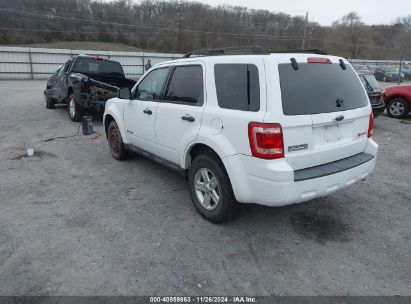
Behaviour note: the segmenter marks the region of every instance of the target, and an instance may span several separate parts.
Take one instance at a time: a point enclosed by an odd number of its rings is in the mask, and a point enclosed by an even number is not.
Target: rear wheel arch
[[[196,143],[187,149],[187,150],[184,161],[185,168],[188,169],[191,165],[194,159],[198,156],[202,154],[208,154],[212,155],[216,157],[221,161],[221,158],[216,151],[209,146],[205,144],[201,143]]]
[[[71,97],[69,96],[73,94],[74,94],[73,88],[71,87],[69,87],[67,93],[67,98]]]

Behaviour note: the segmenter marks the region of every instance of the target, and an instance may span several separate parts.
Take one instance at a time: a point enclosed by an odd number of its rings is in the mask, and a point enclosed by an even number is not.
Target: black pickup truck
[[[136,82],[126,78],[121,63],[99,57],[95,57],[84,55],[79,55],[69,60],[54,73],[47,82],[47,87],[44,92],[47,109],[54,109],[56,104],[67,104],[69,114],[69,118],[73,121],[80,121],[86,109],[91,109],[91,108],[104,110],[104,107],[107,100],[116,96],[119,89],[127,87],[131,89]]]

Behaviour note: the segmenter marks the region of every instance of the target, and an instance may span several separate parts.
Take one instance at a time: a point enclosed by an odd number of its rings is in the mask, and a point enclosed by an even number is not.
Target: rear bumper
[[[376,157],[378,146],[373,140],[369,140],[364,153],[371,156],[369,160],[335,173],[330,172],[326,175],[315,178],[301,179],[296,179],[298,173],[292,169],[285,159],[281,159],[270,161],[263,160],[248,156],[242,155],[236,155],[222,159],[227,170],[233,189],[237,201],[244,203],[255,203],[270,206],[280,206],[307,201],[318,197],[322,197],[349,186],[365,178],[373,171],[376,161]]]

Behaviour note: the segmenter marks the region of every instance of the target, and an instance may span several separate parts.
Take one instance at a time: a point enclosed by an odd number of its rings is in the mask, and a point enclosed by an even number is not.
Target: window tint
[[[343,70],[339,64],[317,64],[299,63],[299,69],[295,71],[290,63],[278,65],[280,77],[283,111],[285,115],[303,115],[343,111],[357,108],[367,106],[368,100],[361,82],[359,81],[353,68],[347,65],[347,69]]]
[[[136,90],[134,99],[147,100],[157,100],[161,99],[161,93],[170,68],[166,68],[162,68],[156,69],[147,74],[144,78],[139,84]]]
[[[247,111],[258,111],[260,108],[260,93],[258,69],[255,65],[249,64],[216,64],[214,69],[215,75],[215,82],[219,107],[223,108]]]
[[[175,68],[168,86],[167,91],[165,95],[164,100],[184,103],[196,105],[203,105],[203,78],[202,67],[198,65],[194,66],[179,66]]]

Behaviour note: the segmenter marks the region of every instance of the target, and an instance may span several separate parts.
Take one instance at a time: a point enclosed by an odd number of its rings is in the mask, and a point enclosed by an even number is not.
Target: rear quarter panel
[[[248,124],[251,122],[263,122],[264,117],[266,110],[266,91],[265,70],[264,61],[262,56],[217,56],[214,58],[210,58],[206,63],[206,106],[203,113],[201,126],[196,143],[201,143],[209,146],[222,158],[237,154],[251,155],[251,151],[248,136]],[[218,104],[217,94],[215,81],[214,68],[215,64],[252,64],[257,66],[258,70],[260,90],[260,107],[259,111],[245,111],[221,108]]]

